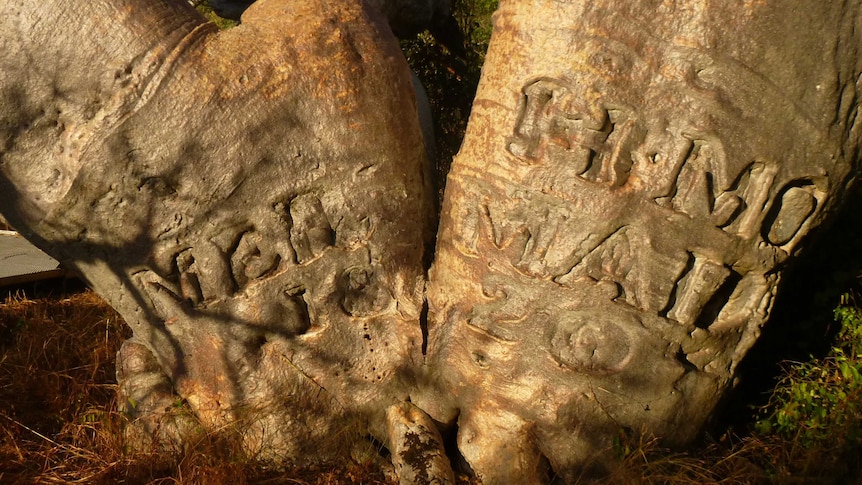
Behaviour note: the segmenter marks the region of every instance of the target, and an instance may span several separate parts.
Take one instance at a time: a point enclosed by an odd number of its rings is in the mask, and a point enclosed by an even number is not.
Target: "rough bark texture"
[[[432,205],[408,68],[384,22],[357,2],[260,1],[247,12],[244,25],[219,34],[183,2],[88,2],[77,5],[84,25],[63,6],[17,1],[23,11],[0,24],[5,44],[3,63],[3,207],[16,227],[84,276],[123,316],[136,334],[119,353],[118,371],[123,405],[149,431],[180,441],[191,429],[185,416],[164,415],[181,397],[209,430],[227,426],[243,431],[250,452],[269,458],[326,459],[357,439],[350,423],[366,421],[381,440],[388,436],[387,407],[405,401],[413,384],[413,366],[421,360],[425,247],[431,237]],[[108,30],[110,53],[100,52],[101,42],[82,48],[70,28],[95,35]],[[56,22],[24,24],[44,8],[57,17]],[[72,70],[51,72],[58,59],[72,65]],[[13,74],[27,68],[26,86]],[[167,23],[163,32],[141,29]],[[79,48],[90,58],[75,57]]]
[[[142,433],[179,446],[198,428],[237,430],[248,451],[263,459],[307,461],[358,450],[369,433],[385,444],[403,481],[424,484],[453,480],[438,427],[453,427],[463,460],[487,483],[538,483],[555,474],[571,482],[605,463],[611,439],[621,429],[649,432],[683,444],[702,427],[769,314],[780,275],[844,191],[858,158],[859,2],[747,1],[599,1],[503,0],[465,142],[450,174],[429,287],[427,328],[423,328],[424,274],[433,210],[409,72],[383,19],[356,1],[259,0],[244,14],[242,26],[219,33],[182,0],[12,0],[0,22],[0,208],[13,226],[68,267],[79,270],[135,330],[117,358],[122,404]],[[171,411],[178,400],[186,402],[196,418]]]
[[[457,420],[459,449],[474,470],[489,483],[528,483],[547,465],[570,480],[610,447],[611,438],[622,429],[651,432],[682,444],[699,432],[768,316],[781,273],[800,248],[806,234],[824,218],[843,191],[858,157],[859,14],[857,1],[810,5],[805,2],[577,1],[503,0],[495,17],[494,32],[465,141],[449,175],[429,293],[430,310],[428,362],[448,400],[436,394],[413,401],[442,423]]]

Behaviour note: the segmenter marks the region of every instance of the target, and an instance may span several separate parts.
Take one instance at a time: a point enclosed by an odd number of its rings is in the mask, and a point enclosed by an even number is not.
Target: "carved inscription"
[[[597,320],[597,315],[595,311],[566,312],[558,312],[559,319],[553,327],[548,339],[548,348],[551,355],[558,364],[573,370],[590,374],[607,374],[621,371],[628,365],[633,353],[631,338],[626,329],[639,325],[630,315],[622,315],[615,312],[604,313],[618,317],[621,321],[614,321],[604,318]]]
[[[669,139],[666,133],[645,133],[633,114],[595,102],[601,95],[587,86],[569,87],[565,81],[542,77],[523,87],[519,116],[507,146],[509,152],[523,162],[549,172],[549,184],[556,187],[573,178],[584,182],[615,186],[625,185],[635,174],[644,198],[664,207],[697,218],[705,218],[714,226],[749,240],[759,234],[779,167],[775,162],[754,161],[738,173],[729,173],[723,142],[713,137],[693,138],[680,134],[678,139]],[[811,193],[807,196],[798,190],[788,192],[788,209],[775,218],[778,224],[770,238],[768,227],[764,239],[777,246],[783,245],[801,228],[816,206],[816,199]],[[668,146],[654,146],[663,143]]]
[[[780,246],[790,242],[817,208],[817,200],[813,194],[813,184],[805,186],[791,186],[780,195],[766,227],[764,238],[772,244]]]
[[[533,201],[525,198],[485,205],[480,207],[479,253],[497,252],[505,256],[513,268],[526,275],[551,280],[564,287],[577,288],[581,285],[604,285],[610,288],[609,299],[674,319],[688,325],[695,324],[704,305],[711,300],[732,273],[724,265],[685,251],[665,253],[652,244],[649,230],[635,226],[616,226],[611,222],[605,227],[598,225],[586,227],[575,217],[569,217],[564,208],[545,205],[545,200]],[[528,217],[538,212],[542,217]],[[504,291],[498,284],[495,291]],[[507,300],[516,297],[507,294]],[[487,330],[489,323],[481,325]]]
[[[510,192],[507,199],[484,198],[477,206],[464,205],[458,208],[465,231],[457,248],[473,257],[490,252],[502,255],[517,272],[572,288],[587,285],[605,288],[608,298],[694,327],[725,326],[744,319],[744,314],[761,306],[764,290],[732,269],[733,262],[720,259],[735,238],[760,247],[764,243],[788,252],[807,223],[817,212],[819,193],[810,180],[780,181],[781,163],[759,160],[740,165],[740,160],[728,160],[723,140],[699,130],[671,129],[659,122],[652,133],[634,113],[602,99],[606,93],[584,84],[543,77],[524,86],[517,120],[506,150],[527,167],[525,180],[535,189]],[[646,227],[628,220],[624,212],[600,204],[595,211],[582,198],[611,196],[620,193],[620,202],[639,208],[656,207],[649,220],[659,223],[677,216],[664,215],[672,211],[703,230],[716,230],[716,237],[698,235],[695,246],[664,236],[660,227]],[[586,366],[580,352],[598,342],[587,325],[552,338],[550,344],[559,362],[578,367]],[[777,258],[763,257],[759,271],[770,272]],[[488,330],[494,323],[479,320],[475,323]],[[787,184],[777,191],[776,183]],[[508,318],[506,327],[516,322]]]
[[[240,241],[230,258],[232,271],[236,282],[239,287],[245,287],[251,281],[262,277],[275,271],[281,262],[281,255],[274,251],[271,245],[266,243],[259,231],[249,231],[242,234]]]
[[[722,227],[725,231],[736,234],[745,239],[750,239],[756,236],[768,199],[769,194],[774,184],[774,180],[779,167],[776,163],[754,162],[739,177],[735,187],[744,207],[732,220],[729,224]]]
[[[688,325],[694,325],[709,301],[731,274],[731,270],[722,265],[691,254],[691,267],[682,280],[677,283],[679,293],[673,306],[667,314],[668,317]]]
[[[355,317],[368,317],[384,312],[393,301],[393,297],[385,287],[386,282],[380,280],[376,272],[369,268],[355,267],[350,269],[342,276],[343,294],[341,305],[345,312]]]
[[[290,232],[290,239],[296,253],[298,263],[305,263],[321,255],[325,249],[335,244],[335,233],[319,199],[312,195],[308,194],[294,198],[290,204],[290,215],[293,222]]]
[[[555,281],[571,287],[576,287],[579,281],[590,280],[598,282],[611,282],[617,286],[619,294],[616,300],[625,302],[635,307],[656,312],[667,306],[674,282],[685,266],[673,258],[651,249],[634,228],[623,227],[590,252],[568,273],[559,277]],[[630,233],[635,233],[635,237],[630,237]]]
[[[673,209],[694,216],[705,216],[717,227],[726,227],[744,206],[743,200],[731,187],[733,181],[726,173],[727,165],[720,142],[698,142],[691,142],[690,154],[685,160],[675,183],[676,191],[670,202]]]
[[[302,194],[272,205],[272,210],[253,221],[231,219],[223,224],[209,226],[213,232],[191,236],[185,243],[190,246],[176,252],[173,258],[173,271],[168,274],[160,275],[152,271],[143,271],[136,274],[156,304],[189,307],[204,311],[229,312],[239,321],[287,335],[304,334],[311,326],[308,304],[313,287],[305,283],[330,275],[335,284],[322,290],[334,292],[331,296],[338,299],[344,312],[355,317],[369,317],[389,310],[394,298],[388,289],[389,281],[381,277],[385,272],[374,264],[366,246],[371,229],[371,223],[367,217],[339,217],[337,228],[332,225],[321,200],[312,194]],[[334,258],[323,258],[332,249],[344,251]]]
[[[551,79],[540,79],[526,86],[523,90],[521,113],[508,147],[509,152],[530,164],[548,163],[562,166],[584,180],[613,185],[622,185],[627,179],[632,163],[628,147],[634,122],[621,111],[591,105],[583,99],[590,97],[575,94],[559,81]]]

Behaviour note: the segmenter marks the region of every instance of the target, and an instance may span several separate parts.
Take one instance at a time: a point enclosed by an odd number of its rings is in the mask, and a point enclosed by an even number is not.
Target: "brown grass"
[[[358,465],[347,460],[324,467],[299,469],[277,469],[244,457],[237,443],[229,434],[205,436],[179,453],[128,451],[123,441],[124,418],[115,411],[114,355],[129,332],[119,316],[91,291],[83,291],[61,299],[13,297],[0,304],[0,483],[175,484],[387,484],[393,481],[372,464]],[[684,452],[663,448],[656,439],[621,436],[618,448],[620,463],[603,484],[799,484],[860,483],[859,449],[809,449],[792,440],[751,434],[740,438],[730,433],[716,441],[708,441],[697,448]],[[465,475],[458,482],[471,483]]]
[[[807,447],[792,439],[785,439],[775,435],[762,435],[755,433],[739,436],[730,431],[717,440],[708,439],[687,451],[673,450],[662,446],[657,439],[647,437],[622,439],[620,453],[621,463],[602,484],[633,484],[692,485],[696,484],[733,485],[777,484],[782,485],[857,485],[862,484],[862,480],[859,448],[854,446]]]
[[[61,299],[13,297],[0,304],[0,483],[175,484],[377,484],[390,483],[380,470],[347,462],[323,468],[278,470],[243,458],[229,436],[207,436],[180,453],[150,452],[128,452],[122,439],[124,418],[115,411],[114,397],[116,390],[114,362],[116,352],[129,331],[118,315],[91,291],[85,291]]]

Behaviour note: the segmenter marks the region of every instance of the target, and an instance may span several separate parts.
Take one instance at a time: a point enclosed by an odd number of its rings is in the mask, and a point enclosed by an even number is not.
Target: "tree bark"
[[[858,164],[859,3],[826,4],[814,11],[789,2],[564,2],[503,0],[495,16],[494,32],[464,143],[449,175],[428,294],[430,309],[427,366],[435,371],[439,390],[413,402],[441,422],[457,422],[459,449],[477,474],[490,483],[527,483],[544,462],[573,482],[594,464],[607,462],[613,439],[623,430],[651,433],[677,444],[689,443],[700,432],[768,317],[781,275],[802,247],[806,234],[830,213]]]
[[[810,6],[801,0],[727,2],[502,0],[465,141],[448,178],[433,266],[426,279],[435,225],[433,200],[408,69],[383,18],[358,1],[259,0],[244,14],[242,26],[219,33],[182,1],[123,0],[67,3],[15,0],[0,25],[0,211],[29,239],[81,275],[122,314],[135,333],[118,354],[121,407],[136,420],[134,440],[182,447],[200,429],[234,431],[250,454],[264,460],[307,462],[369,451],[368,434],[385,444],[404,483],[451,483],[449,456],[459,455],[485,483],[534,483],[558,476],[573,482],[609,465],[611,440],[622,431],[654,434],[681,445],[699,433],[769,315],[781,275],[797,257],[807,236],[837,205],[858,167],[859,4],[853,1]],[[446,450],[441,430],[456,435],[457,449]]]
[[[180,445],[198,427],[185,415],[169,412],[185,401],[206,429],[238,429],[251,455],[266,459],[328,460],[370,433],[385,441],[389,435],[388,407],[407,402],[421,355],[425,250],[433,235],[433,200],[407,65],[386,25],[375,12],[356,2],[261,1],[246,13],[243,26],[220,33],[181,2],[127,1],[123,3],[94,2],[96,11],[142,13],[130,23],[112,12],[112,22],[96,25],[87,34],[109,29],[120,51],[117,56],[88,46],[85,69],[64,80],[86,94],[70,94],[71,109],[51,83],[64,73],[48,72],[56,59],[78,60],[71,48],[48,56],[40,44],[25,45],[4,63],[4,74],[20,65],[44,78],[42,91],[10,78],[3,85],[4,137],[9,148],[3,150],[3,210],[23,233],[79,273],[122,314],[135,333],[118,354],[121,406],[137,420],[145,435],[158,433],[161,441]],[[57,20],[28,26],[22,22],[41,11],[27,3],[6,27],[20,38],[63,37],[62,45],[75,45],[72,22],[86,11],[52,11]],[[115,39],[138,38],[139,24],[157,26],[164,21],[183,27],[132,43]],[[104,77],[116,76],[109,88],[88,87]],[[89,65],[116,64],[94,75]]]

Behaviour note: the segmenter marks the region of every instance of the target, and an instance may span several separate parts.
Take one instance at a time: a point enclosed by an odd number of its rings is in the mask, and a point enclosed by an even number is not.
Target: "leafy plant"
[[[439,193],[442,197],[446,177],[453,157],[460,149],[490,39],[492,27],[491,17],[498,4],[498,0],[454,0],[452,7],[454,16],[464,36],[465,43],[463,55],[450,51],[441,45],[427,32],[414,39],[401,41],[401,47],[413,71],[422,82],[427,92],[435,124],[437,162],[436,179]]]
[[[757,422],[757,431],[763,434],[775,433],[787,439],[792,439],[805,448],[858,446],[862,445],[862,372],[862,310],[851,304],[851,296],[844,294],[841,304],[833,313],[840,328],[835,341],[827,358],[791,364],[773,392],[772,398],[764,410],[764,417]]]
[[[197,0],[192,2],[195,7],[198,11],[200,13],[210,21],[216,24],[221,29],[227,29],[236,26],[238,22],[228,19],[223,18],[218,16],[209,5],[209,2],[204,0]]]

